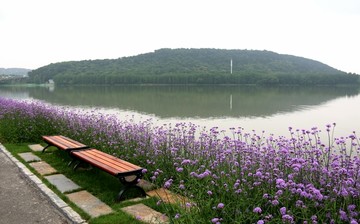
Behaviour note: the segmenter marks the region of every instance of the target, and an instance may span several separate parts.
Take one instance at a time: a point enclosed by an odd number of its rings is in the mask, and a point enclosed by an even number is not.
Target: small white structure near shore
[[[47,84],[52,85],[56,84],[55,83],[53,79],[49,79],[47,83]]]

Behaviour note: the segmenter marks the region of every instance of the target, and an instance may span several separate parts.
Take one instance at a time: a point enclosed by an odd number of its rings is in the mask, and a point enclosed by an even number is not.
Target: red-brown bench
[[[140,187],[136,185],[142,177],[143,173],[142,174],[143,168],[105,153],[76,141],[64,136],[60,135],[54,136],[42,136],[42,138],[48,145],[43,148],[42,153],[50,146],[54,146],[60,149],[68,152],[73,159],[68,165],[70,165],[76,162],[74,169],[75,171],[80,164],[85,162],[93,166],[103,170],[108,173],[118,178],[123,185],[123,187],[117,197],[117,201],[123,200],[125,192],[132,188],[136,188],[140,192],[141,196],[145,197],[146,195],[145,191]]]
[[[44,153],[47,148],[51,146],[54,146],[61,150],[70,151],[76,149],[82,149],[89,148],[89,146],[88,146],[76,141],[64,136],[60,135],[55,135],[57,136],[42,136],[42,138],[48,145],[43,148],[42,152]]]
[[[140,192],[141,196],[146,197],[146,193],[141,187],[137,186],[138,180],[142,178],[143,172],[142,174],[143,168],[128,162],[120,159],[108,154],[93,148],[77,150],[71,150],[70,155],[79,162],[74,166],[75,170],[83,161],[102,170],[118,178],[123,185],[123,187],[119,193],[117,198],[117,202],[123,200],[125,192],[132,188],[136,188]]]

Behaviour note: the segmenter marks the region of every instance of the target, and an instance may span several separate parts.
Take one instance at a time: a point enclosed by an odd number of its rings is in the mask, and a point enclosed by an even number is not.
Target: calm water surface
[[[235,86],[120,86],[112,87],[106,86],[57,87],[53,88],[37,87],[1,87],[0,89],[0,96],[19,99],[38,99],[56,105],[65,105],[73,107],[87,109],[96,107],[107,113],[116,113],[121,119],[128,119],[132,116],[139,120],[153,118],[156,124],[160,125],[165,123],[190,122],[209,128],[216,126],[223,130],[227,130],[231,127],[241,127],[248,131],[255,130],[259,132],[263,131],[277,135],[288,135],[288,126],[303,129],[309,129],[315,126],[325,130],[325,124],[337,123],[336,136],[347,136],[353,131],[360,132],[360,101],[359,88],[349,87],[311,87],[307,88],[299,87],[257,87]]]

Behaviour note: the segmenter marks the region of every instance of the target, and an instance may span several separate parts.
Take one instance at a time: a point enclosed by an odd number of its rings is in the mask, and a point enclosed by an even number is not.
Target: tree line
[[[359,76],[355,74],[351,74],[340,71],[322,63],[313,60],[287,55],[283,55],[268,51],[242,50],[196,49],[161,49],[154,52],[135,56],[116,59],[74,61],[51,64],[29,72],[29,82],[44,83],[51,79],[57,84],[71,85],[92,84],[204,84],[252,84],[275,85],[315,85],[358,84]],[[232,60],[232,70],[229,64]]]

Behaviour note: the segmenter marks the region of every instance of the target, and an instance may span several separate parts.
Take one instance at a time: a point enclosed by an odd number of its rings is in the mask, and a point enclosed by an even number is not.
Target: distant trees
[[[14,75],[0,75],[0,84],[14,84],[23,83],[27,83],[28,79],[27,77],[23,77]]]
[[[359,76],[355,74],[348,74],[332,68],[319,62],[303,58],[292,56],[279,54],[267,51],[231,50],[205,49],[161,49],[152,53],[142,54],[137,56],[108,60],[90,60],[74,62],[64,62],[52,64],[40,68],[30,72],[29,75],[30,82],[43,83],[50,79],[54,79],[55,83],[67,85],[94,84],[216,84],[250,84],[273,85],[320,85],[351,84],[358,83]],[[230,60],[233,59],[233,74],[230,74]]]

